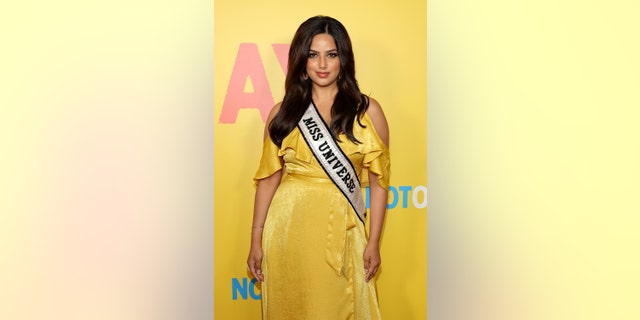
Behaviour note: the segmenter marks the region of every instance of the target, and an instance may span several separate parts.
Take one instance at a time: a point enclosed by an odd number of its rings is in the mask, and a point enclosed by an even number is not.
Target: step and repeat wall
[[[350,33],[355,53],[357,78],[362,91],[379,101],[386,113],[391,131],[390,147],[392,159],[392,173],[387,217],[381,245],[382,266],[378,276],[379,298],[383,317],[397,319],[425,319],[427,312],[427,212],[426,125],[427,121],[426,66],[426,1],[409,1],[400,6],[391,2],[343,1],[326,1],[319,4],[307,4],[289,0],[269,1],[235,1],[227,0],[214,3],[214,314],[217,319],[255,319],[260,317],[260,284],[256,284],[246,270],[246,259],[249,247],[254,191],[252,179],[259,161],[265,120],[272,106],[283,98],[289,44],[297,27],[310,16],[327,15],[340,20]]]

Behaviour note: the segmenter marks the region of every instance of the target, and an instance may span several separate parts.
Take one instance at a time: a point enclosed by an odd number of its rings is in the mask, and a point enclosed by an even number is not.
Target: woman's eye
[[[317,57],[317,53],[309,53],[308,57],[311,58],[313,58]]]
[[[338,56],[337,53],[330,53],[329,52],[328,57],[332,58],[336,58]]]

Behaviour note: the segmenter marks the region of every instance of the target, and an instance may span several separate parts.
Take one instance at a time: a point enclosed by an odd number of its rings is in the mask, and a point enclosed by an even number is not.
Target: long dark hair
[[[315,16],[301,24],[295,34],[291,43],[288,60],[288,70],[285,83],[285,94],[280,109],[269,125],[269,133],[270,137],[276,145],[281,146],[283,139],[294,129],[312,100],[311,91],[312,82],[310,78],[305,77],[307,61],[311,44],[314,37],[319,34],[328,34],[332,36],[336,44],[340,63],[340,75],[337,81],[338,91],[331,109],[332,120],[330,126],[331,132],[336,139],[343,132],[350,141],[360,143],[353,134],[353,127],[356,116],[360,126],[364,126],[360,121],[360,117],[365,113],[369,105],[369,98],[360,92],[355,75],[355,65],[351,42],[346,29],[338,20],[325,16]]]

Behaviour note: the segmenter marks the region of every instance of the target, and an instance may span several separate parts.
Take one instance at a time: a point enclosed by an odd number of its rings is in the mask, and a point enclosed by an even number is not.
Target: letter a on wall
[[[258,109],[264,122],[267,118],[270,110],[274,103],[260,54],[256,43],[241,43],[239,47],[228,87],[219,120],[220,123],[235,123],[239,109]],[[253,92],[245,92],[247,81],[251,81]]]

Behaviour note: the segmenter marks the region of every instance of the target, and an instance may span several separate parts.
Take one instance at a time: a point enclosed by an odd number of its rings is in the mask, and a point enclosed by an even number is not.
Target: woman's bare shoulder
[[[270,111],[268,118],[268,120],[273,119],[274,116],[276,115],[280,108],[282,104],[282,102],[279,102],[275,104]]]
[[[267,119],[265,125],[263,137],[263,141],[265,138],[269,136],[269,126],[271,122],[275,116],[278,112],[283,102],[279,102],[274,105],[270,111]]]
[[[380,104],[374,98],[369,98],[369,106],[367,110],[367,113],[371,119],[374,127],[378,135],[385,144],[389,147],[389,129],[386,117]]]

